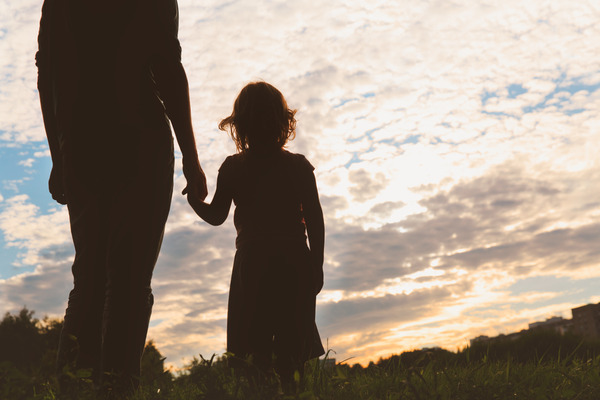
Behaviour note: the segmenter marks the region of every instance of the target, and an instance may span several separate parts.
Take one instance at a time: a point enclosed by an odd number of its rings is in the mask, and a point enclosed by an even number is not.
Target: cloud
[[[379,173],[372,177],[364,170],[350,170],[349,179],[352,184],[350,188],[350,192],[355,200],[360,202],[375,197],[379,192],[381,190],[386,187],[388,182],[383,174]]]
[[[7,4],[0,18],[3,34],[0,40],[0,51],[4,55],[0,64],[0,68],[2,79],[2,89],[0,93],[0,139],[4,142],[14,142],[21,144],[31,141],[40,141],[45,139],[44,132],[41,128],[41,117],[35,84],[36,74],[34,60],[37,45],[36,41],[41,5],[38,1],[14,2]]]
[[[20,189],[19,189],[22,184],[28,180],[29,180],[26,176],[25,178],[12,180],[6,180],[2,181],[4,189],[7,190],[12,191],[16,193],[19,193]]]
[[[28,159],[20,161],[18,164],[23,166],[29,168],[33,167],[33,162],[34,164],[35,160],[34,158],[28,158]]]
[[[67,221],[67,213],[65,208],[47,210],[46,214],[42,214],[37,206],[31,203],[29,197],[25,194],[6,198],[0,211],[0,228],[4,234],[4,240],[9,247],[15,247],[22,250],[16,265],[36,265],[44,261],[49,254],[65,256],[63,252],[54,252],[55,247],[70,243],[70,233]]]
[[[48,258],[31,272],[22,273],[6,279],[0,279],[0,298],[6,312],[15,312],[25,306],[30,310],[34,310],[40,315],[48,315],[54,317],[62,317],[66,308],[68,293],[72,289],[71,262],[53,263]],[[60,249],[59,253],[65,253],[67,249]]]
[[[406,204],[400,201],[395,202],[389,201],[377,204],[371,208],[370,213],[374,214],[383,218],[389,217],[394,210],[401,208]]]
[[[336,336],[361,331],[366,325],[371,330],[376,331],[403,323],[416,320],[431,313],[442,303],[450,300],[452,292],[446,288],[435,288],[426,290],[417,291],[410,294],[387,295],[382,297],[359,298],[332,303],[326,303],[319,307],[319,320],[322,321],[323,330],[335,332]]]

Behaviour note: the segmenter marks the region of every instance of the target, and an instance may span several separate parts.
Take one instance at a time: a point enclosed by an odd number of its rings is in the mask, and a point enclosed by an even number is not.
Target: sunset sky
[[[508,333],[553,316],[571,317],[570,308],[600,300],[600,3],[594,1],[472,1],[466,0],[396,1],[216,1],[180,0],[180,39],[189,80],[196,139],[211,198],[219,165],[236,148],[228,136],[216,128],[220,119],[228,115],[238,91],[249,81],[264,80],[278,87],[297,113],[297,136],[288,149],[304,154],[314,164],[326,223],[325,285],[317,303],[317,322],[323,339],[338,360],[362,363],[416,348],[438,346],[453,350],[464,347],[473,336]],[[42,0],[1,0],[0,11],[0,312],[16,312],[25,305],[38,316],[62,317],[72,282],[70,269],[73,253],[66,208],[53,202],[46,189],[51,164],[39,107],[34,58]],[[183,366],[192,356],[224,353],[227,298],[236,237],[231,216],[222,227],[213,228],[197,218],[180,192],[185,184],[178,159],[174,195],[163,246],[153,279],[155,302],[149,335],[173,367]]]

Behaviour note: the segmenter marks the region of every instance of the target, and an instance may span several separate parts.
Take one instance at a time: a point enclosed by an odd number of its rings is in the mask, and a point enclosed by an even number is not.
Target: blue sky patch
[[[507,87],[508,93],[508,98],[513,99],[517,97],[522,94],[527,93],[528,90],[524,88],[521,84],[512,84]]]
[[[361,162],[361,160],[359,156],[359,153],[355,152],[356,153],[353,153],[352,157],[345,165],[344,164],[345,168],[349,168],[352,164]]]
[[[415,144],[419,142],[419,139],[423,136],[421,135],[410,135],[400,143],[401,145],[406,144]]]
[[[555,80],[556,86],[554,90],[550,93],[539,103],[537,105],[524,107],[523,110],[524,113],[530,113],[547,107],[547,102],[555,97],[559,92],[566,92],[572,95],[580,91],[584,90],[592,94],[600,88],[600,83],[592,84],[586,84],[582,82],[582,78],[576,78],[565,82],[567,76],[563,73],[560,77]],[[569,100],[567,98],[564,103],[560,102],[553,104],[557,109],[570,116],[585,111],[585,109],[564,110],[565,104],[569,104]]]
[[[488,100],[492,98],[496,98],[499,97],[496,92],[490,92],[486,90],[481,96],[481,101],[483,106],[485,106],[486,105]]]
[[[580,108],[577,109],[567,110],[563,112],[567,115],[570,116],[581,113],[585,111],[586,111],[586,109]]]
[[[350,98],[346,99],[342,99],[339,104],[336,105],[332,108],[339,108],[343,106],[348,103],[356,100],[356,98]]]
[[[600,83],[590,85],[581,83],[581,79],[576,79],[573,83],[566,85],[562,86],[559,84],[553,94],[557,92],[565,91],[571,94],[573,94],[583,90],[587,91],[590,93],[597,91],[600,87]]]
[[[15,153],[13,149],[5,148],[0,148],[0,188],[0,192],[5,200],[19,194],[26,193],[29,197],[31,202],[37,206],[42,210],[46,210],[50,206],[55,204],[48,191],[48,180],[52,166],[50,157],[35,157],[33,153],[40,151],[39,146],[35,145],[21,149],[23,150]],[[20,164],[19,163],[30,158],[34,159],[32,167],[28,167]]]
[[[494,116],[501,117],[510,117],[514,118],[516,116],[511,114],[503,112],[495,112],[497,111],[492,112],[486,111],[482,111],[482,114]]]
[[[576,280],[565,277],[541,276],[523,279],[509,287],[510,292],[516,297],[522,294],[534,292],[559,294],[557,296],[531,303],[527,303],[513,304],[511,308],[516,311],[524,309],[544,307],[559,303],[573,303],[583,305],[588,304],[590,298],[597,295],[600,284],[600,278],[596,278]],[[570,318],[570,310],[563,310],[568,314],[567,317]]]

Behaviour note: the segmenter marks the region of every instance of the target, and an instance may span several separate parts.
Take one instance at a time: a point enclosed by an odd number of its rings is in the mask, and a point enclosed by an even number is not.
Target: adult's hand
[[[183,189],[182,194],[185,195],[187,194],[192,197],[200,200],[204,200],[208,194],[205,174],[204,173],[199,163],[200,162],[187,163],[184,160],[183,166],[183,170],[187,183],[186,187]]]
[[[320,293],[323,287],[324,283],[323,260],[322,256],[311,251],[310,256],[313,276],[312,277],[314,293],[316,295]]]
[[[314,294],[317,295],[320,293],[323,287],[324,283],[324,278],[323,269],[321,268],[314,271],[313,281],[314,285],[313,287],[314,289]]]
[[[60,204],[65,205],[67,204],[66,194],[65,194],[62,168],[59,168],[53,165],[50,176],[49,181],[49,190],[52,198]]]

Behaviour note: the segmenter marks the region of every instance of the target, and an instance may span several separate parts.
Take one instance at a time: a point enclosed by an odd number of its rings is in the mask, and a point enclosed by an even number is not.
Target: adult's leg
[[[173,181],[173,162],[171,157],[166,163],[161,163],[157,160],[139,173],[112,201],[110,212],[110,233],[107,248],[107,280],[104,313],[102,357],[103,370],[113,377],[117,386],[137,386],[140,374],[140,362],[144,347],[153,301],[151,286],[151,277],[161,247],[165,225],[169,212]]]
[[[59,344],[57,368],[60,375],[65,367],[84,369],[91,369],[96,373],[100,371],[101,348],[101,334],[104,303],[105,281],[105,265],[108,227],[106,223],[106,214],[103,200],[96,195],[81,188],[73,182],[69,182],[68,191],[68,207],[72,236],[75,249],[75,257],[72,269],[74,285],[69,297]]]

